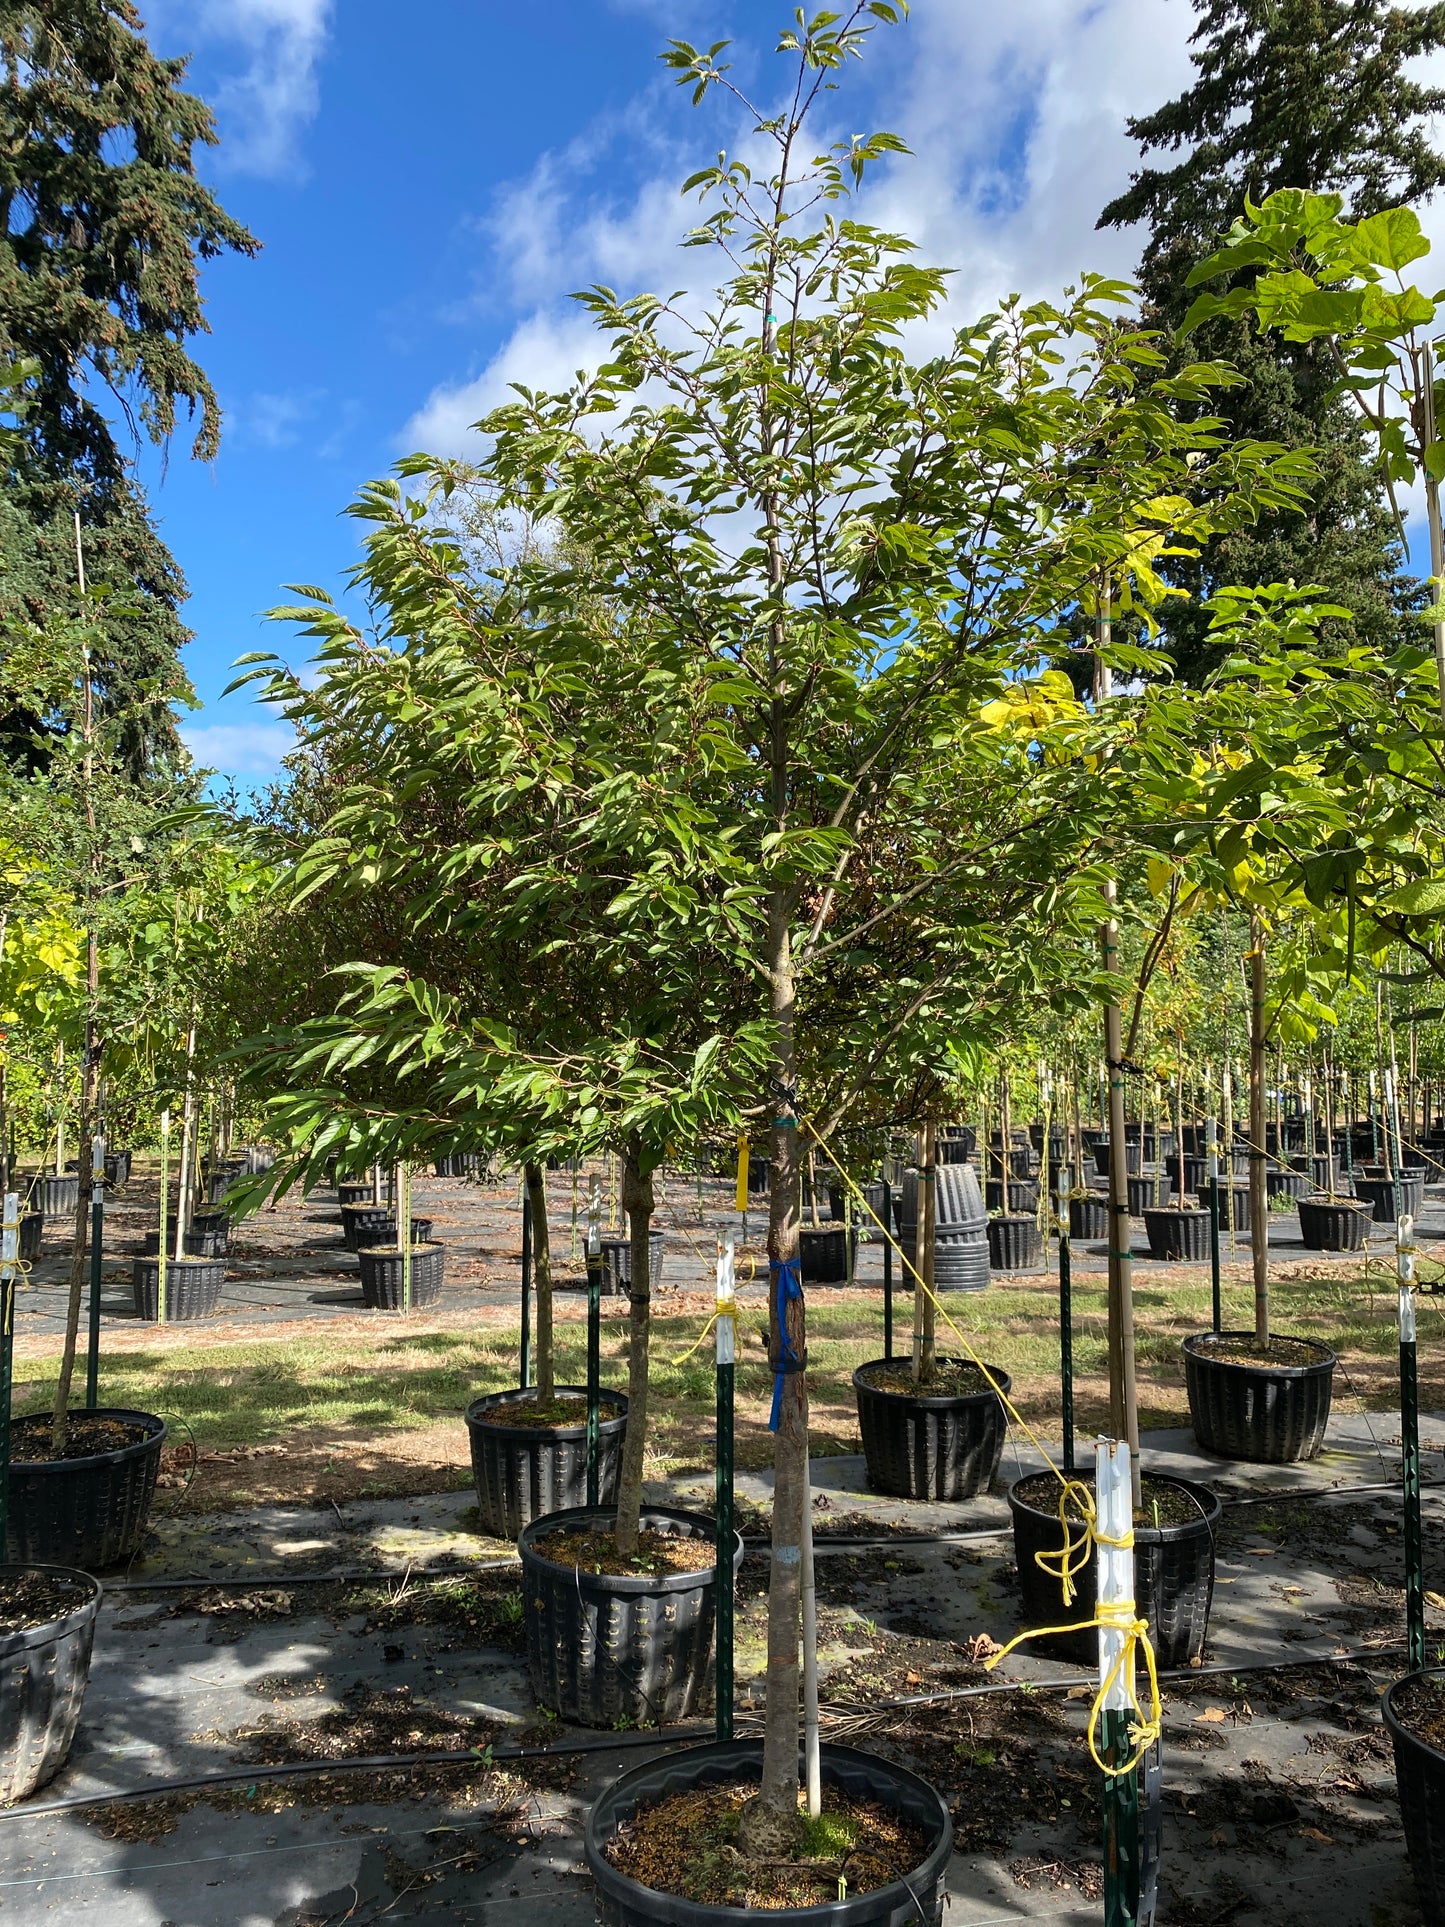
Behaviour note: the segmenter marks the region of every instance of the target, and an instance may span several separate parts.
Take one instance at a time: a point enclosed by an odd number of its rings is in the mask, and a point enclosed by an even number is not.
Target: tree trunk
[[[650,1236],[654,1197],[651,1173],[642,1174],[640,1147],[634,1142],[626,1148],[622,1170],[622,1207],[630,1222],[629,1405],[619,1486],[615,1536],[618,1552],[628,1558],[637,1550],[648,1410],[648,1380],[650,1337]]]
[[[537,1399],[544,1405],[554,1398],[554,1353],[552,1281],[544,1167],[536,1162],[524,1165],[524,1175],[531,1206],[533,1283],[536,1303],[536,1338],[534,1356]],[[575,1182],[574,1178],[574,1222],[575,1218]]]
[[[68,1410],[75,1363],[85,1281],[90,1215],[91,1183],[86,1174],[88,1134],[93,1123],[101,1046],[96,1038],[93,1017],[88,1017],[82,1074],[79,1130],[78,1191],[69,1279],[64,1341],[52,1413],[51,1451],[55,1458],[64,1453],[68,1429]],[[98,958],[92,941],[89,970],[98,982]]]
[[[936,1306],[934,1297],[937,1211],[936,1204],[936,1127],[931,1119],[925,1123],[922,1135],[919,1208],[917,1216],[920,1285],[914,1287],[919,1309],[913,1367],[914,1383],[926,1386],[934,1376],[936,1353]]]
[[[1268,1205],[1266,1163],[1264,1147],[1266,1109],[1265,1068],[1266,1055],[1265,1016],[1266,966],[1264,927],[1258,912],[1253,910],[1250,921],[1250,983],[1251,987],[1249,1075],[1250,1087],[1250,1235],[1255,1304],[1255,1335],[1257,1344],[1266,1345],[1269,1339],[1268,1237]]]
[[[801,1561],[808,1474],[808,1405],[805,1371],[794,1368],[778,1375],[767,1640],[767,1666],[763,1767],[759,1793],[742,1811],[739,1840],[747,1853],[760,1858],[787,1852],[798,1838]],[[795,990],[786,892],[775,890],[769,900],[768,963],[775,1042],[768,1243],[770,1296],[769,1317],[770,1359],[776,1373],[787,1350],[795,1362],[806,1358],[805,1309],[801,1292],[780,1304],[779,1267],[797,1265],[799,1256],[800,1170],[796,1113],[794,1036]]]

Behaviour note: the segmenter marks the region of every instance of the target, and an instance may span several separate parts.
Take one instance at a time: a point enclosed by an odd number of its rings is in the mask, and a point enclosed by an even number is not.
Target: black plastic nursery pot
[[[824,1744],[820,1750],[825,1809],[829,1787],[888,1806],[922,1828],[929,1846],[919,1866],[900,1870],[897,1879],[874,1891],[813,1905],[760,1911],[691,1901],[652,1889],[620,1872],[608,1855],[611,1842],[639,1811],[666,1797],[700,1788],[761,1780],[762,1746],[757,1740],[734,1740],[671,1751],[620,1776],[594,1803],[588,1815],[584,1846],[586,1862],[595,1884],[600,1927],[740,1927],[752,1920],[774,1927],[938,1927],[943,1917],[945,1877],[953,1845],[953,1828],[947,1803],[927,1783],[896,1763],[851,1748]]]
[[[1007,1186],[1007,1201],[1005,1202],[1005,1185],[1001,1179],[988,1179],[984,1188],[984,1204],[987,1212],[1032,1213],[1037,1210],[1039,1199],[1039,1188],[1036,1183],[1018,1179],[1009,1179]]]
[[[44,1215],[36,1210],[22,1215],[19,1226],[18,1255],[22,1260],[33,1261],[41,1256],[44,1225]]]
[[[838,1285],[847,1283],[849,1275],[849,1233],[844,1225],[830,1225],[821,1226],[803,1226],[800,1231],[800,1253],[802,1282],[806,1285]],[[855,1232],[851,1239],[855,1259],[857,1241]]]
[[[1166,1260],[1208,1260],[1210,1253],[1210,1213],[1207,1209],[1163,1208],[1148,1208],[1143,1213],[1151,1257]]]
[[[629,1238],[601,1238],[600,1247],[603,1263],[603,1291],[605,1295],[626,1296],[631,1280],[631,1244]],[[649,1289],[655,1289],[661,1282],[666,1245],[665,1232],[653,1230],[649,1232]]]
[[[479,1398],[465,1412],[482,1530],[495,1537],[515,1540],[526,1525],[538,1517],[586,1503],[586,1422],[560,1426],[506,1424],[496,1416],[507,1407],[536,1402],[535,1387],[511,1389]],[[624,1393],[607,1389],[602,1394],[604,1406],[614,1407],[615,1416],[600,1418],[598,1447],[599,1497],[606,1504],[616,1498],[629,1400]],[[586,1387],[557,1386],[554,1393],[558,1399],[586,1399]]]
[[[104,1180],[108,1187],[117,1188],[123,1187],[128,1183],[132,1164],[132,1153],[128,1150],[106,1152],[104,1159]]]
[[[1290,1155],[1285,1161],[1290,1169],[1303,1173],[1310,1179],[1308,1191],[1328,1190],[1330,1183],[1330,1159],[1323,1154],[1317,1153],[1312,1156],[1304,1153]]]
[[[1146,1474],[1143,1509],[1148,1512],[1150,1486],[1167,1486],[1188,1494],[1198,1514],[1181,1524],[1135,1524],[1135,1594],[1141,1616],[1147,1621],[1159,1669],[1185,1668],[1202,1657],[1214,1587],[1214,1534],[1222,1509],[1220,1499],[1205,1486],[1176,1478],[1158,1479]],[[1087,1564],[1074,1575],[1075,1598],[1065,1607],[1059,1576],[1038,1566],[1037,1553],[1057,1554],[1064,1541],[1058,1512],[1059,1484],[1052,1474],[1032,1474],[1015,1482],[1009,1493],[1024,1627],[1081,1625],[1093,1617],[1096,1604],[1096,1553],[1091,1549]],[[1030,1642],[1034,1649],[1093,1668],[1098,1660],[1098,1630],[1089,1629]],[[1075,1522],[1070,1535],[1077,1539],[1080,1526]]]
[[[102,1408],[90,1413],[72,1411],[72,1422],[95,1419],[115,1422],[128,1436],[116,1447],[74,1458],[25,1457],[33,1438],[37,1447],[49,1448],[48,1417],[33,1426],[17,1420],[13,1432],[6,1556],[10,1562],[54,1564],[94,1571],[131,1559],[142,1541],[166,1435],[166,1425],[159,1416],[123,1408]]]
[[[179,1260],[169,1256],[166,1263],[165,1323],[202,1321],[215,1315],[219,1307],[225,1272],[224,1257],[187,1256]],[[132,1265],[132,1280],[136,1315],[144,1320],[159,1321],[159,1255],[134,1258]]]
[[[987,1235],[991,1269],[1004,1272],[1020,1272],[1038,1269],[1042,1263],[1041,1243],[1037,1223],[1032,1216],[1021,1214],[1006,1214],[988,1218]]]
[[[878,1492],[906,1499],[960,1501],[989,1489],[998,1465],[1006,1435],[1006,1413],[997,1391],[986,1386],[976,1393],[962,1395],[892,1390],[872,1382],[869,1376],[901,1361],[878,1359],[857,1368],[853,1380],[869,1483]],[[1011,1379],[1002,1370],[989,1364],[988,1371],[1003,1393],[1010,1391]],[[962,1360],[939,1358],[942,1365],[961,1364]]]
[[[1217,1355],[1222,1351],[1248,1349],[1253,1345],[1253,1334],[1245,1332],[1191,1334],[1182,1341],[1191,1419],[1197,1442],[1205,1450],[1224,1458],[1260,1463],[1287,1463],[1315,1457],[1323,1443],[1330,1411],[1335,1354],[1322,1342],[1310,1339],[1280,1338],[1280,1348],[1298,1356],[1299,1363],[1287,1359],[1246,1362]]]
[[[343,1208],[374,1205],[378,1208],[389,1208],[390,1191],[388,1184],[384,1182],[380,1187],[380,1199],[375,1198],[373,1183],[368,1180],[342,1180],[336,1184],[338,1202]]]
[[[1330,1251],[1356,1251],[1365,1249],[1372,1216],[1371,1209],[1363,1203],[1328,1197],[1302,1197],[1298,1204],[1302,1241],[1308,1249]]]
[[[389,1213],[382,1222],[360,1226],[354,1233],[355,1247],[358,1253],[369,1247],[397,1245],[399,1237],[397,1219]],[[414,1244],[428,1243],[433,1240],[434,1220],[429,1217],[412,1216],[411,1222],[411,1239]]]
[[[865,1238],[881,1235],[880,1228],[889,1228],[884,1187],[882,1180],[861,1185],[864,1203],[860,1204],[857,1198],[846,1193],[843,1185],[830,1183],[827,1188],[830,1219],[836,1223],[844,1223],[849,1206],[855,1230]]]
[[[1219,1190],[1219,1209],[1221,1236],[1227,1238],[1229,1229],[1229,1200],[1232,1188],[1234,1202],[1234,1228],[1237,1233],[1247,1234],[1251,1227],[1250,1189],[1247,1184],[1229,1184],[1221,1182]],[[1207,1183],[1197,1193],[1199,1205],[1205,1209],[1209,1208],[1211,1192]]]
[[[1387,1176],[1371,1176],[1356,1173],[1354,1187],[1357,1198],[1371,1205],[1375,1222],[1394,1222],[1396,1180]],[[1418,1171],[1402,1173],[1398,1180],[1402,1210],[1409,1216],[1418,1218],[1423,1202],[1424,1174]]]
[[[1393,1744],[1398,1792],[1408,1857],[1426,1927],[1445,1927],[1445,1752],[1414,1729],[1420,1714],[1436,1715],[1445,1704],[1445,1670],[1429,1669],[1412,1673],[1393,1683],[1382,1697],[1382,1715]]]
[[[50,1781],[66,1762],[81,1712],[90,1669],[95,1622],[102,1589],[84,1571],[48,1564],[0,1564],[0,1600],[23,1581],[38,1579],[57,1595],[53,1614],[42,1623],[0,1635],[0,1806],[14,1805]]]
[[[341,1206],[343,1241],[345,1248],[355,1253],[360,1247],[360,1241],[374,1233],[378,1233],[384,1238],[396,1238],[395,1222],[389,1205],[358,1204]]]
[[[79,1197],[79,1177],[48,1175],[39,1180],[33,1195],[33,1202],[45,1218],[74,1217]]]
[[[1182,1156],[1172,1152],[1163,1159],[1163,1167],[1176,1194],[1181,1195],[1196,1191],[1208,1181],[1208,1157],[1187,1152]],[[1181,1184],[1181,1163],[1183,1180]]]
[[[698,1568],[688,1572],[607,1574],[555,1562],[536,1551],[537,1542],[561,1531],[610,1532],[616,1517],[613,1506],[577,1507],[535,1518],[518,1535],[530,1681],[538,1703],[566,1720],[592,1727],[664,1725],[691,1717],[709,1680],[716,1600],[715,1519],[669,1506],[643,1505],[640,1527],[698,1541]],[[742,1560],[741,1536],[736,1539],[735,1564]]]
[[[1103,1138],[1094,1145],[1092,1154],[1098,1176],[1107,1180],[1110,1173],[1111,1144],[1109,1138]],[[1142,1163],[1142,1150],[1140,1144],[1136,1141],[1125,1145],[1125,1174],[1140,1174]]]
[[[1128,1211],[1130,1216],[1136,1218],[1142,1217],[1147,1210],[1167,1206],[1172,1195],[1168,1178],[1161,1174],[1131,1175],[1126,1178]]]
[[[390,1246],[364,1246],[358,1252],[362,1293],[367,1308],[388,1311],[405,1310],[404,1273],[405,1254],[394,1244]],[[411,1309],[423,1308],[439,1299],[444,1281],[445,1245],[419,1239],[411,1249]]]
[[[1107,1198],[1101,1194],[1073,1195],[1069,1200],[1069,1228],[1071,1238],[1104,1238],[1108,1236],[1109,1218],[1109,1207]]]
[[[1286,1198],[1293,1204],[1313,1190],[1313,1181],[1308,1174],[1288,1167],[1267,1167],[1266,1174],[1266,1192],[1272,1208],[1275,1208],[1275,1199]]]

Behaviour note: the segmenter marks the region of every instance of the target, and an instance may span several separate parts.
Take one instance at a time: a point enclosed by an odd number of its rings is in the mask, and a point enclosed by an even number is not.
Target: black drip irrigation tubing
[[[268,1576],[208,1576],[101,1581],[104,1593],[210,1590],[229,1591],[272,1589],[295,1585],[358,1584],[411,1580],[420,1583],[516,1569],[520,1561],[515,1554],[489,1560],[448,1566],[291,1572],[280,1570]],[[816,1553],[917,1548],[988,1541],[1011,1533],[1011,1521],[994,1525],[952,1532],[882,1535],[818,1535],[814,1541]],[[1289,1488],[1220,1499],[1225,1510],[1297,1500],[1313,1502],[1362,1494],[1399,1491],[1399,1480],[1384,1480],[1313,1489]],[[771,1543],[762,1537],[743,1536],[747,1551],[768,1553]],[[1445,1480],[1421,1482],[1421,1493],[1445,1489]]]
[[[680,1723],[665,1729],[601,1735],[540,1746],[500,1745],[463,1750],[423,1750],[403,1754],[308,1760],[241,1768],[134,1788],[0,1808],[0,1822],[42,1817],[120,1804],[300,1777],[385,1771],[409,1771],[456,1765],[480,1767],[498,1763],[568,1757],[646,1746],[657,1747],[679,1740],[706,1740],[715,1732],[713,1721]],[[1097,1687],[1097,1676],[1081,1676],[1043,1681],[1007,1680],[940,1692],[883,1699],[861,1708],[822,1706],[821,1712],[874,1714],[1010,1693],[1052,1693]],[[1406,1650],[1404,1641],[1337,1654],[1195,1667],[1159,1673],[1161,1685],[1218,1676],[1237,1677],[1284,1670],[1323,1669],[1376,1660]]]

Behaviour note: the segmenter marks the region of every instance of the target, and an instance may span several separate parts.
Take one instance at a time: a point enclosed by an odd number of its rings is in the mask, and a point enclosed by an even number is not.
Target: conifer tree
[[[0,357],[33,365],[23,422],[23,440],[0,487],[0,620],[46,621],[75,605],[74,511],[82,516],[90,577],[119,592],[100,653],[97,693],[102,710],[129,716],[126,761],[136,778],[179,751],[168,703],[191,693],[177,653],[188,638],[178,616],[184,580],[152,524],[103,401],[108,392],[129,432],[164,444],[185,412],[195,424],[192,454],[210,460],[219,445],[220,412],[212,387],[187,345],[206,326],[198,283],[198,263],[232,250],[251,255],[259,245],[196,177],[194,152],[217,138],[209,107],[183,90],[185,60],[161,60],[149,49],[132,0],[0,0]],[[23,763],[43,758],[43,720],[0,701],[5,739],[0,754]]]
[[[1194,298],[1185,278],[1251,201],[1284,187],[1339,194],[1353,218],[1429,195],[1445,178],[1445,159],[1430,143],[1426,124],[1445,107],[1445,92],[1412,78],[1406,64],[1445,45],[1445,3],[1407,9],[1372,0],[1195,0],[1198,21],[1191,39],[1195,81],[1183,94],[1127,125],[1143,152],[1181,155],[1171,166],[1144,166],[1100,215],[1099,226],[1148,225],[1139,269],[1148,326],[1177,326]],[[1285,580],[1325,585],[1331,599],[1353,610],[1358,637],[1381,648],[1418,633],[1419,584],[1401,572],[1404,553],[1355,410],[1330,392],[1336,372],[1323,349],[1262,340],[1245,321],[1215,321],[1189,341],[1189,353],[1233,361],[1244,383],[1221,400],[1230,435],[1318,448],[1321,473],[1306,513],[1274,516],[1208,544],[1198,559],[1175,562],[1171,579],[1190,594],[1165,613],[1166,642],[1186,677],[1205,672],[1216,660],[1201,599],[1225,581],[1254,586]]]

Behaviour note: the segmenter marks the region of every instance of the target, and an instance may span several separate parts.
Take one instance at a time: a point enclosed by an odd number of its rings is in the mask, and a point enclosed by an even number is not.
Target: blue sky
[[[689,0],[436,0],[412,8],[375,0],[152,0],[146,20],[158,52],[192,54],[191,86],[215,106],[223,143],[200,164],[228,207],[265,243],[260,258],[209,263],[202,279],[212,333],[197,346],[227,414],[221,454],[209,468],[189,461],[179,436],[164,467],[145,452],[140,463],[161,528],[191,583],[189,668],[205,708],[183,726],[200,759],[249,784],[268,775],[286,732],[246,695],[219,698],[242,651],[275,646],[299,662],[305,650],[260,616],[294,580],[337,588],[356,551],[356,529],[342,512],[357,487],[413,447],[464,448],[467,426],[515,380],[556,384],[590,355],[587,333],[565,296],[593,279],[630,291],[688,286],[701,257],[677,251],[691,209],[677,193],[682,177],[743,131],[720,104],[697,114],[655,59],[667,36],[735,40],[738,76],[767,92],[774,34],[791,10],[750,0],[701,5]],[[889,125],[916,150],[874,188],[866,212],[914,235],[927,257],[956,269],[954,307],[977,313],[1005,292],[1050,293],[1086,266],[1126,272],[1136,251],[1132,237],[1093,234],[1096,211],[1124,181],[1134,156],[1122,119],[1176,91],[1187,74],[1184,0],[1020,0],[990,9],[973,0],[917,0],[908,26],[885,34],[834,104],[838,132]]]

